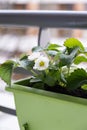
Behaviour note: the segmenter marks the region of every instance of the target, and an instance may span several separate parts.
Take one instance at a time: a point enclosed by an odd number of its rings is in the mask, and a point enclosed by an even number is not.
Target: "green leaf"
[[[76,48],[74,48],[72,52],[69,54],[71,55],[61,54],[59,60],[60,58],[59,67],[66,66],[70,66],[72,63],[78,51],[78,50],[77,46]]]
[[[77,56],[74,60],[74,64],[78,64],[77,65],[83,62],[87,62],[87,58],[84,56]]]
[[[41,82],[42,80],[38,78],[33,78],[29,81],[32,83]]]
[[[24,54],[20,56],[20,60],[24,60],[28,58],[28,55]]]
[[[32,85],[33,88],[44,89],[44,83],[42,82],[38,82],[33,84]]]
[[[30,86],[30,81],[32,77],[30,76],[26,78],[23,78],[25,79],[15,81],[14,84],[17,84],[26,86]]]
[[[23,124],[23,126],[25,130],[29,130],[29,128],[28,123],[24,123],[26,124]]]
[[[51,51],[47,51],[47,54],[51,56],[56,56],[58,52],[53,50]]]
[[[32,52],[36,52],[43,51],[43,48],[39,46],[34,47],[32,48]]]
[[[59,60],[60,58],[59,67],[65,66],[69,66],[70,65],[72,61],[72,57],[70,55],[62,54],[61,53]]]
[[[55,61],[58,61],[60,57],[60,56],[62,53],[61,52],[57,52],[57,53],[54,58]]]
[[[47,48],[47,50],[57,50],[58,52],[58,48],[61,47],[60,45],[56,44],[49,44]]]
[[[74,69],[74,73],[73,71],[67,79],[67,87],[72,90],[75,89],[76,89],[87,83],[87,72],[83,69],[76,69],[75,71]]]
[[[6,62],[0,65],[0,76],[2,79],[3,80],[9,85],[11,85],[11,79],[12,73],[15,63],[16,62],[10,61],[6,61]]]
[[[66,84],[67,82],[63,73],[61,72],[60,76],[61,74],[61,81]]]
[[[85,84],[80,87],[84,90],[87,90],[87,84]]]
[[[53,70],[50,69],[48,73],[47,72],[47,76],[46,74],[43,80],[44,84],[45,83],[49,86],[50,86],[54,87],[58,81],[59,83],[61,79],[61,76],[59,70],[51,69]],[[57,67],[57,69],[58,69],[58,68]]]
[[[34,88],[43,89],[44,89],[44,84],[40,78],[34,77],[32,78],[31,78],[30,82],[32,87]]]
[[[25,69],[28,69],[29,67],[32,68],[33,64],[32,66],[32,61],[29,61],[28,59],[28,55],[24,54],[20,57],[20,60],[18,61],[19,65],[19,67],[21,67]]]
[[[34,63],[34,61],[30,61],[26,59],[19,61],[19,62],[20,67],[24,67],[22,68],[29,70],[33,69]]]
[[[78,47],[83,51],[84,51],[84,47],[80,41],[74,38],[70,38],[66,39],[66,41],[64,42],[64,46],[70,48]]]
[[[55,86],[55,82],[56,82],[53,76],[47,75],[44,80],[44,84],[45,83],[49,86]]]

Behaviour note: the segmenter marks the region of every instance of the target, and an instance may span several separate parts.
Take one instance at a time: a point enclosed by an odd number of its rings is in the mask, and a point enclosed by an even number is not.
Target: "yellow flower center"
[[[42,60],[39,64],[41,67],[44,66],[44,62]]]

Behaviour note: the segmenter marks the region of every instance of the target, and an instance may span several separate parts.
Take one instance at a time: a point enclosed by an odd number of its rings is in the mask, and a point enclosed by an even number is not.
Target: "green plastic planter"
[[[21,82],[12,85],[10,89],[10,87],[5,88],[8,90],[6,91],[10,91],[14,93],[14,97],[16,106],[16,110],[19,123],[20,127],[20,130],[87,130],[87,100],[85,99],[69,96],[63,94],[59,94],[36,89],[24,86],[25,81],[21,81]],[[23,85],[19,85],[17,84],[22,84],[23,82]]]

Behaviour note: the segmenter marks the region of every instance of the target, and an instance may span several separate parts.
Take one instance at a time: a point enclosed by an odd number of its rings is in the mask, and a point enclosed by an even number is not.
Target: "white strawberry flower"
[[[28,56],[28,59],[31,61],[36,60],[39,56],[40,58],[40,52],[33,52],[32,54]]]
[[[44,70],[48,68],[49,64],[49,59],[47,57],[41,56],[39,58],[35,60],[35,64],[33,68],[34,69],[40,70]]]

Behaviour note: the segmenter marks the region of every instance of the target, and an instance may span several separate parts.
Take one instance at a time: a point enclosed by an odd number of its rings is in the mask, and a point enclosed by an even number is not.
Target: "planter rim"
[[[6,87],[6,90],[10,92],[17,93],[24,93],[28,94],[31,93],[39,95],[48,97],[53,98],[59,99],[62,100],[69,102],[78,103],[78,104],[87,105],[87,99],[78,97],[76,97],[69,95],[57,93],[44,90],[33,88],[22,85],[20,85],[16,83],[16,84],[11,85],[11,87],[9,86]]]

